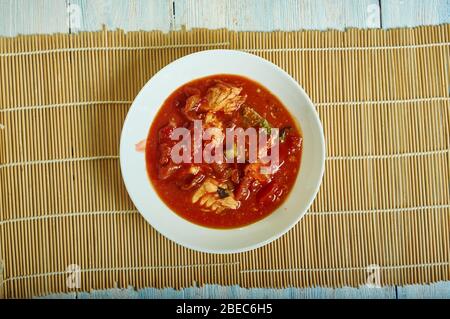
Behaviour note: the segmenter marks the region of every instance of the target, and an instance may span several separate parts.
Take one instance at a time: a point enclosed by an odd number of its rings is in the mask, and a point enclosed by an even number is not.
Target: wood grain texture
[[[248,289],[235,286],[206,285],[202,287],[191,287],[177,290],[172,288],[160,289],[152,288],[136,289],[131,286],[125,289],[116,288],[103,290],[94,290],[90,292],[73,292],[65,294],[56,294],[48,295],[42,298],[49,299],[55,298],[60,299],[157,299],[165,298],[182,299],[202,299],[206,298],[213,299],[270,299],[275,298],[300,299],[399,299],[450,298],[450,282],[440,282],[435,284],[425,285],[412,285],[396,287],[371,288],[364,286],[357,288],[343,287],[345,288],[297,288],[275,289],[264,289],[258,288]]]
[[[397,287],[397,295],[398,299],[450,299],[450,282],[440,282],[435,284],[427,285],[413,285],[402,287]]]
[[[100,30],[104,24],[108,30],[122,29],[125,31],[156,30],[169,31],[172,21],[172,0],[133,0],[127,1],[105,0],[68,0],[75,18],[70,19],[74,22],[71,26],[71,31],[93,31]],[[77,17],[78,13],[82,15]]]
[[[188,299],[202,299],[206,298],[211,299],[283,299],[369,299],[396,299],[395,287],[385,287],[376,289],[365,286],[358,288],[352,288],[348,287],[335,289],[318,287],[316,288],[306,288],[266,289],[258,288],[250,289],[242,288],[236,285],[232,286],[208,285],[201,287],[193,287],[177,290],[170,288],[163,289],[147,288],[136,290],[132,287],[125,289],[111,289],[99,291],[92,291],[91,293],[81,292],[76,294],[76,299],[116,298],[160,299],[165,298]],[[63,294],[63,298],[75,298],[74,294]],[[48,298],[61,296],[59,295],[53,296],[48,297]]]
[[[349,27],[366,28],[389,28],[450,23],[450,0],[382,0],[380,9],[378,0],[346,0],[342,1],[326,0],[249,0],[245,1],[235,0],[132,0],[128,1],[116,0],[0,0],[0,35],[11,36],[22,34],[92,31],[100,30],[104,24],[110,30],[121,29],[126,31],[149,30],[158,30],[167,31],[185,26],[189,28],[202,27],[215,29],[226,28],[233,30],[246,30],[261,31],[315,29],[319,30],[334,29],[342,30]]]
[[[185,26],[189,29],[198,27],[211,28],[226,28],[234,30],[255,31],[289,30],[312,29],[324,30],[329,29],[344,29],[348,27],[366,28],[371,27],[379,27],[379,8],[377,0],[347,0],[343,1],[325,0],[250,0],[246,1],[234,0],[175,0],[175,28]]]
[[[20,34],[51,33],[69,33],[69,26],[67,20],[67,13],[66,0],[42,0],[38,1],[32,0],[0,0],[0,35],[5,36],[15,36]]]
[[[381,0],[382,20],[382,28],[413,27],[423,25],[436,25],[446,23],[450,23],[450,0]]]

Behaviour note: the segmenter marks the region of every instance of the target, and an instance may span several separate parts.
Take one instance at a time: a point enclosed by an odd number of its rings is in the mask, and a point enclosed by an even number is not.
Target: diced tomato
[[[172,133],[176,126],[170,123],[160,129],[159,132],[159,142],[162,143],[167,143],[172,141],[171,138]]]
[[[163,143],[159,145],[159,150],[160,154],[159,163],[162,165],[164,165],[168,163],[170,159],[171,153],[171,149],[172,149],[168,144],[164,143]]]
[[[245,200],[249,198],[250,196],[251,190],[250,192],[250,187],[254,179],[248,176],[244,176],[244,177],[238,187],[235,195],[237,200]]]
[[[280,185],[275,182],[271,182],[262,188],[257,194],[257,200],[259,204],[263,206],[268,205],[278,200],[283,195],[285,191],[285,187],[284,187]]]
[[[252,178],[257,180],[261,183],[268,183],[270,180],[270,176],[267,175],[262,173],[262,171],[263,167],[261,163],[251,163],[246,166],[246,167],[244,171],[246,175],[252,177]]]
[[[173,162],[169,162],[168,164],[164,166],[160,166],[158,172],[158,176],[160,180],[165,180],[174,175],[174,173],[178,171],[180,169],[181,165],[175,164]]]
[[[240,180],[239,170],[237,168],[233,168],[231,172],[231,179],[234,184],[239,184]]]

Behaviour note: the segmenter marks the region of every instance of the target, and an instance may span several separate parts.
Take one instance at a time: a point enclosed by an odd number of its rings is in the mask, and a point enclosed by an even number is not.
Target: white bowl
[[[144,218],[160,233],[179,244],[195,250],[211,253],[237,253],[257,248],[280,237],[296,224],[306,212],[318,192],[324,170],[325,148],[322,126],[312,102],[299,84],[284,71],[269,61],[251,54],[230,50],[210,50],[192,54],[179,59],[166,66],[150,79],[138,94],[129,111],[123,127],[120,145],[120,161],[123,179],[131,199]],[[299,124],[303,134],[303,151],[298,177],[288,197],[278,209],[264,219],[244,227],[229,229],[215,229],[199,226],[177,215],[160,199],[153,187],[146,171],[145,154],[135,150],[136,143],[147,138],[148,133],[153,120],[159,109],[170,94],[182,85],[195,79],[215,74],[233,74],[247,77],[263,85],[279,98]]]

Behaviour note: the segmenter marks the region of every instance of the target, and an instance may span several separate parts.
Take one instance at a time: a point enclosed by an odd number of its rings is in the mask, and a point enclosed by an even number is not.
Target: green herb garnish
[[[285,142],[286,138],[288,134],[291,129],[291,127],[283,127],[282,129],[281,127],[279,138],[281,143]]]
[[[244,119],[244,120],[249,127],[260,127],[265,129],[268,135],[269,134],[271,133],[271,128],[272,128],[269,122],[251,107],[245,106],[242,110],[242,115]]]

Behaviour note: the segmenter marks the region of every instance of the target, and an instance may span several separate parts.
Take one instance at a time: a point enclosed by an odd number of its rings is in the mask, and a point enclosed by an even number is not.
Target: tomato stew
[[[232,228],[244,226],[255,222],[269,215],[281,205],[288,195],[294,184],[299,170],[302,152],[302,138],[301,131],[288,111],[277,98],[261,85],[245,77],[223,74],[197,79],[182,86],[172,93],[163,104],[152,123],[147,140],[146,149],[146,165],[151,182],[159,196],[175,213],[188,220],[199,225],[215,228]],[[268,139],[269,146],[279,143],[279,165],[269,173],[262,173],[261,168],[265,165],[261,161],[251,162],[248,157],[249,143],[246,139],[244,162],[237,163],[236,149],[223,148],[224,158],[235,158],[234,162],[222,161],[210,163],[178,163],[172,159],[171,152],[180,139],[173,140],[173,133],[176,128],[182,127],[193,133],[195,120],[202,120],[203,129],[214,127],[219,129],[210,141],[201,141],[200,146],[224,139],[226,127],[258,128],[258,134],[264,132],[270,133],[273,128],[279,128],[279,139]],[[195,146],[186,151],[193,155]]]

